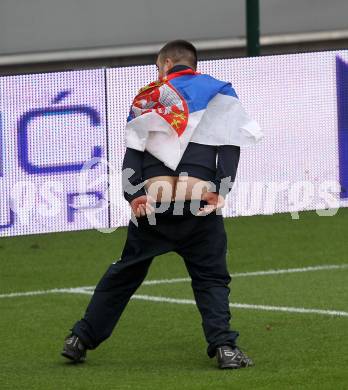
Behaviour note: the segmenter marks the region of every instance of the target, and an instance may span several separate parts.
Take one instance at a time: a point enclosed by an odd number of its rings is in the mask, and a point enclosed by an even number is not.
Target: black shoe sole
[[[84,357],[76,359],[76,358],[68,353],[69,352],[64,351],[62,353],[61,351],[61,356],[65,357],[66,358],[75,363],[84,363],[84,362],[86,358]]]
[[[217,366],[219,367],[217,368],[224,369],[236,369],[252,367],[254,366],[254,364],[242,365],[233,365],[225,364],[221,364]]]
[[[245,368],[248,366],[236,366],[226,365],[222,365],[224,366],[219,366],[219,369],[238,369]]]

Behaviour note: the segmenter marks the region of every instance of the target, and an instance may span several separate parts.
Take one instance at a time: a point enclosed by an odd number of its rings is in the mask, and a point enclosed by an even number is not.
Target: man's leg
[[[120,259],[111,265],[106,272],[97,285],[93,295],[85,313],[84,318],[77,322],[72,329],[72,333],[78,336],[88,349],[94,349],[103,341],[110,336],[129,300],[145,278],[152,260],[156,256],[166,252],[172,249],[169,244],[163,238],[158,236],[148,223],[146,217],[142,217],[138,219],[138,227],[131,221],[129,222],[127,239]]]
[[[217,347],[223,345],[228,345],[234,348],[239,333],[230,329],[230,319],[229,296],[230,290],[228,286],[231,280],[226,263],[227,239],[222,216],[214,212],[204,216],[192,216],[192,218],[197,218],[197,223],[189,238],[178,246],[177,253],[184,258],[185,263],[192,280],[192,286],[197,305],[202,317],[202,324],[205,336],[208,343],[207,352],[210,358],[215,356]]]

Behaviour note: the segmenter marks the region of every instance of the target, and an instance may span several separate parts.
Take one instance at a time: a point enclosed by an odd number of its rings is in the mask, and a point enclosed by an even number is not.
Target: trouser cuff
[[[95,349],[97,346],[88,335],[88,331],[87,329],[85,330],[83,329],[87,326],[80,322],[83,322],[81,321],[80,321],[76,323],[71,330],[71,331],[74,335],[78,336],[81,341],[87,349]]]

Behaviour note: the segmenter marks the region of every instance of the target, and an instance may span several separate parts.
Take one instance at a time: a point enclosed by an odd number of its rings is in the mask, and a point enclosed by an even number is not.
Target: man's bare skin
[[[178,200],[201,199],[202,194],[212,187],[209,183],[195,177],[185,176],[156,176],[146,180],[144,186],[148,194],[154,198],[156,202],[166,202]]]
[[[201,215],[206,214],[216,209],[224,206],[224,198],[221,196],[213,192],[212,184],[199,178],[183,175],[185,176],[157,176],[145,180],[144,185],[147,195],[138,197],[131,202],[132,209],[136,217],[144,216],[153,213],[154,209],[151,203],[158,202],[164,202],[190,200],[205,200],[209,203],[203,209],[201,208],[196,215]]]

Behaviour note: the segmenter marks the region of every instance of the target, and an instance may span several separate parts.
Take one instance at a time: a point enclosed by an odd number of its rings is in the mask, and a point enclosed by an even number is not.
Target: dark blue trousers
[[[128,227],[127,238],[120,259],[111,265],[99,282],[96,287],[83,319],[77,322],[71,330],[86,344],[89,349],[93,349],[110,336],[128,302],[146,276],[150,265],[154,257],[172,251],[180,255],[184,261],[192,281],[192,287],[197,305],[201,315],[203,328],[208,347],[207,352],[210,357],[215,356],[216,347],[223,345],[235,346],[239,333],[230,329],[229,284],[231,280],[226,263],[227,239],[221,210],[202,216],[192,215],[191,210],[205,205],[206,201],[199,201],[190,206],[190,201],[175,202],[170,202],[167,211],[151,215],[156,218],[156,223],[146,216],[137,218],[138,226],[130,220]],[[175,215],[181,208],[184,215]]]

